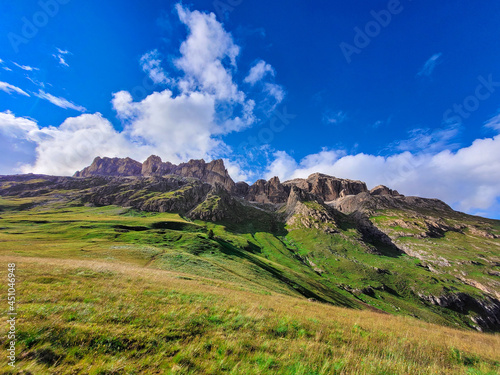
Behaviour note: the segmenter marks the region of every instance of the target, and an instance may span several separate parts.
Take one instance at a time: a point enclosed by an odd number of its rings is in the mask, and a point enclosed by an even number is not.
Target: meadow
[[[11,369],[3,359],[0,370],[4,374],[307,374],[496,374],[500,372],[500,336],[426,322],[407,315],[396,316],[375,308],[369,308],[364,302],[343,291],[325,292],[323,284],[315,283],[320,276],[295,265],[286,254],[286,246],[293,246],[299,254],[309,234],[300,231],[279,241],[267,233],[236,233],[213,223],[191,222],[174,213],[147,213],[113,206],[103,207],[70,206],[66,202],[32,205],[33,199],[1,199],[0,252],[2,280],[6,280],[7,263],[15,263],[18,317],[16,328],[16,369]],[[3,315],[1,325],[2,346],[6,349],[7,316]],[[0,284],[1,296],[7,295],[7,282]],[[305,298],[305,292],[312,293],[319,298]]]

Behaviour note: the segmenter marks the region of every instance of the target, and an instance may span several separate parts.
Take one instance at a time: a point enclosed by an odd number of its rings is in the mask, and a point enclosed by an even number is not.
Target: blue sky
[[[283,180],[319,171],[340,177],[365,180],[370,188],[383,183],[405,194],[439,198],[465,212],[500,218],[500,25],[500,3],[460,1],[302,1],[218,0],[181,2],[152,0],[148,1],[49,0],[37,2],[20,0],[0,4],[0,174],[28,172],[69,175],[89,164],[95,156],[129,156],[141,161],[152,153],[176,163],[195,158],[223,158],[233,178],[249,182],[277,175]]]

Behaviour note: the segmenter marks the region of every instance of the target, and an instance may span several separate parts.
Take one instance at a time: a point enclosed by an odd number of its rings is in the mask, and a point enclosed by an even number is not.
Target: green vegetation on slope
[[[0,371],[5,374],[14,374],[21,370],[34,374],[296,374],[496,374],[500,369],[500,358],[495,350],[500,344],[500,336],[468,332],[428,324],[409,318],[394,317],[367,311],[350,310],[282,295],[269,296],[241,290],[239,284],[124,264],[78,260],[1,256],[2,263],[16,262],[19,287],[18,359],[16,372],[3,363]],[[0,285],[1,293],[5,293],[5,285]],[[3,316],[2,327],[7,327]]]
[[[422,301],[419,293],[440,295],[449,291],[466,293],[479,299],[483,298],[477,288],[462,282],[448,272],[435,273],[430,268],[433,258],[424,260],[387,250],[380,244],[366,244],[348,218],[340,215],[335,234],[297,225],[292,228],[279,227],[271,214],[240,204],[236,213],[249,220],[220,222],[191,221],[177,214],[145,212],[116,206],[89,207],[52,196],[31,198],[0,198],[0,256],[6,263],[15,258],[19,271],[21,311],[19,351],[20,366],[33,373],[84,374],[217,373],[285,373],[296,374],[405,373],[412,374],[449,373],[492,374],[499,370],[499,358],[493,349],[499,336],[452,330],[443,326],[471,328],[468,315]],[[486,272],[495,272],[492,263],[498,251],[483,244],[498,243],[472,233],[447,232],[440,238],[420,238],[415,236],[427,225],[417,217],[413,228],[397,226],[404,213],[383,211],[372,218],[377,226],[395,229],[399,241],[412,241],[428,251],[429,241],[434,241],[439,252],[461,265],[470,280],[482,280]],[[472,246],[481,246],[485,261],[471,261]],[[498,231],[497,222],[487,223],[480,230]],[[308,209],[321,210],[323,206],[307,202]],[[426,325],[421,320],[442,325]],[[350,308],[334,308],[331,304]],[[473,317],[476,311],[466,311]],[[377,312],[360,311],[367,308]]]

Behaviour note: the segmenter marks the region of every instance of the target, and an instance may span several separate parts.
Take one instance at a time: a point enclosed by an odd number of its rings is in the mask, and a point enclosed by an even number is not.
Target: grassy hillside
[[[445,274],[438,279],[415,258],[404,254],[374,253],[346,218],[337,234],[329,235],[320,230],[303,228],[278,228],[274,231],[259,231],[259,225],[230,223],[226,225],[188,220],[176,214],[144,212],[115,206],[87,207],[52,197],[0,198],[0,257],[4,265],[15,260],[17,264],[19,311],[18,368],[36,374],[143,374],[164,373],[217,374],[222,373],[245,374],[280,373],[287,374],[456,374],[494,374],[500,371],[499,336],[453,329],[449,327],[469,327],[468,320],[458,312],[422,302],[415,292],[416,285],[436,294],[449,284],[475,294],[476,288],[457,284]],[[15,374],[4,365],[4,373]],[[382,226],[385,218],[381,216],[378,220]]]
[[[429,324],[411,318],[390,316],[368,311],[341,308],[275,293],[260,293],[244,290],[240,284],[116,262],[46,258],[1,256],[2,264],[17,262],[19,291],[18,350],[18,369],[34,374],[340,374],[496,374],[500,369],[499,336],[457,330]],[[2,374],[15,374],[3,362]]]

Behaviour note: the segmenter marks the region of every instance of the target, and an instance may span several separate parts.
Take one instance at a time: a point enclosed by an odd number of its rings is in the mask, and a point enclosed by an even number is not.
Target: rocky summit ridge
[[[229,192],[237,196],[253,202],[278,204],[287,202],[292,186],[296,186],[301,189],[312,194],[326,202],[350,195],[354,195],[364,192],[372,193],[376,195],[387,194],[392,195],[393,191],[384,186],[380,186],[369,192],[364,182],[338,178],[319,173],[312,174],[306,179],[298,178],[281,183],[278,177],[274,177],[267,181],[262,179],[257,180],[254,184],[250,185],[245,182],[233,182],[221,158],[207,163],[203,159],[193,160],[177,165],[167,162],[163,162],[159,156],[152,155],[142,163],[129,158],[120,158],[96,157],[91,165],[75,173],[74,177],[82,178],[96,176],[119,177],[159,177],[171,175],[196,178],[211,185],[220,184]]]
[[[153,155],[144,160],[144,164],[129,158],[120,158],[96,157],[91,165],[75,173],[73,177],[109,176],[150,177],[154,176],[159,177],[173,174],[185,177],[192,177],[211,184],[218,183],[222,185],[228,190],[232,190],[235,184],[229,175],[222,159],[214,160],[208,163],[203,160],[190,160],[189,162],[176,165],[169,162],[163,162],[159,156]]]

